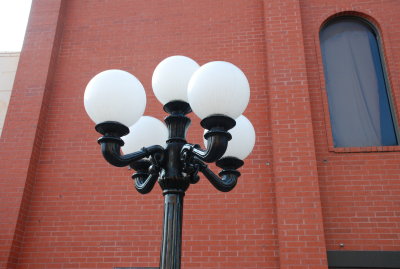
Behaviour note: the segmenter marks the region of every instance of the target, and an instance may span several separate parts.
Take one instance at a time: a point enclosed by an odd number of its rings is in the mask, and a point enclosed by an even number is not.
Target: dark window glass
[[[386,82],[376,33],[367,23],[360,19],[347,18],[336,19],[327,24],[320,32],[320,38],[329,107],[333,137],[335,147],[361,147],[398,145],[394,122],[388,94],[388,88]]]

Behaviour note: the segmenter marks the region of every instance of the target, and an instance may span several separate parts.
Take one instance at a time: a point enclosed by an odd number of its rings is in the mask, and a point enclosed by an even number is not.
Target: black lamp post
[[[241,173],[237,170],[243,165],[243,159],[251,152],[255,139],[254,129],[251,124],[245,117],[240,115],[246,107],[249,99],[249,87],[246,77],[236,66],[226,62],[212,62],[200,67],[192,60],[183,56],[172,56],[161,62],[157,67],[153,75],[153,89],[156,96],[164,105],[164,111],[169,114],[165,119],[166,126],[156,119],[146,116],[141,117],[145,104],[145,95],[143,87],[135,77],[121,70],[109,70],[96,75],[89,83],[85,92],[85,108],[91,118],[97,123],[96,130],[103,135],[98,141],[104,158],[111,164],[118,167],[129,166],[137,171],[132,177],[138,192],[145,194],[151,191],[157,181],[162,189],[165,199],[163,236],[161,250],[160,269],[180,269],[183,204],[183,198],[189,186],[198,182],[200,171],[217,190],[228,192],[234,188]],[[187,143],[186,134],[191,121],[186,115],[193,110],[202,118],[201,125],[205,130],[206,150],[201,149],[200,146]],[[206,164],[214,162],[222,169],[218,176],[211,171]],[[237,145],[228,144],[232,137],[230,128]],[[210,105],[217,98],[216,106]],[[236,117],[239,124],[233,129],[236,123]],[[198,96],[209,94],[206,98]],[[203,76],[207,78],[205,84]]]

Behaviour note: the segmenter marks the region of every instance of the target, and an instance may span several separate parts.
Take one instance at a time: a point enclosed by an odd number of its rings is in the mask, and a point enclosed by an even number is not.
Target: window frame
[[[328,151],[340,153],[365,152],[373,152],[400,151],[400,128],[398,120],[398,110],[395,95],[392,90],[392,85],[390,77],[390,72],[385,55],[386,50],[384,44],[383,35],[380,29],[369,19],[362,15],[355,12],[343,12],[329,17],[323,22],[317,30],[315,43],[316,47],[317,60],[319,65],[320,85],[323,104],[323,109],[326,133],[328,142]],[[386,87],[387,94],[389,101],[389,106],[394,126],[395,134],[397,138],[397,145],[387,146],[350,147],[335,147],[334,143],[329,106],[326,84],[324,69],[324,65],[322,57],[320,34],[327,26],[336,21],[342,20],[343,19],[351,19],[358,20],[365,24],[370,28],[376,39],[382,66],[383,77]]]

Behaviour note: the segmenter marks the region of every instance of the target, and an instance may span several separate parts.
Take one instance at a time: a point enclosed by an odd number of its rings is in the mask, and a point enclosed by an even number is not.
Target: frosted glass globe
[[[235,127],[228,131],[232,135],[232,139],[229,141],[227,149],[222,158],[225,157],[235,157],[239,159],[244,160],[252,151],[255,144],[255,131],[253,126],[249,120],[245,116],[241,115],[236,119],[236,123]],[[206,146],[207,142],[204,138],[204,143]],[[205,134],[207,131],[205,129]]]
[[[138,79],[128,72],[120,70],[106,70],[96,75],[89,81],[84,94],[84,103],[85,109],[90,118],[97,124],[106,121],[116,121],[123,124],[128,127],[134,124],[143,114],[146,104],[146,96],[144,88]]]
[[[152,78],[152,83],[153,91],[157,99],[164,105],[169,102],[178,100],[188,102],[187,91],[188,83],[192,75],[200,66],[193,60],[187,57],[183,56],[172,56],[165,59],[158,64],[154,71]]]
[[[188,91],[188,97],[191,108],[196,115],[202,119],[212,115],[224,115],[234,119],[241,115],[246,108],[250,97],[250,89],[248,81],[243,72],[237,67],[231,63],[220,61],[208,63],[202,66],[194,73],[189,82]]]
[[[153,117],[147,116],[142,116],[135,124],[130,127],[130,133],[122,138],[125,143],[125,145],[121,148],[124,153],[127,154],[137,151],[144,147],[155,145],[160,145],[165,147],[168,136],[168,131],[166,126],[159,120]]]

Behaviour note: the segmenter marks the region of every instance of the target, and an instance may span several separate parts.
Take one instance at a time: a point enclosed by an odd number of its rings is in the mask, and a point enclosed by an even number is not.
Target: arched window
[[[340,17],[329,22],[321,29],[320,38],[328,100],[333,138],[335,147],[361,147],[398,145],[397,137],[388,88],[380,52],[377,33],[367,21],[354,17]]]

